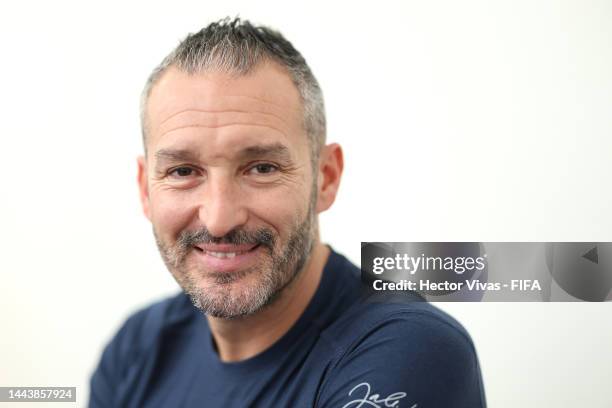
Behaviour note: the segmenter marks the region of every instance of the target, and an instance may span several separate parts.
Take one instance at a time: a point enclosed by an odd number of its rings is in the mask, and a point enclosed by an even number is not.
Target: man
[[[90,407],[485,407],[479,364],[469,336],[456,321],[424,302],[369,302],[361,296],[358,268],[319,240],[317,214],[329,208],[335,200],[343,168],[342,150],[337,144],[325,145],[325,119],[321,89],[302,56],[279,33],[238,19],[218,21],[187,37],[152,73],[143,92],[142,119],[145,155],[138,161],[140,194],[145,215],[151,222],[162,258],[184,292],[132,315],[107,347],[91,381]]]

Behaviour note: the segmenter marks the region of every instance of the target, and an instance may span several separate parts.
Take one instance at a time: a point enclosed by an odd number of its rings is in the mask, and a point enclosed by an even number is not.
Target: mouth
[[[208,268],[218,272],[231,272],[251,266],[256,261],[257,253],[262,244],[243,244],[239,245],[227,244],[196,244],[194,248],[198,257]]]

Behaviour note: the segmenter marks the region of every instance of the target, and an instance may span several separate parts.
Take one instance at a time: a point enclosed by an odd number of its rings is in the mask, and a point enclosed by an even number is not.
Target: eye
[[[182,166],[183,167],[178,167],[173,169],[168,172],[169,175],[175,178],[186,178],[194,175],[196,170],[190,167]]]
[[[279,169],[276,165],[269,163],[258,163],[250,168],[248,171],[249,173],[259,175],[266,174],[270,174],[275,172]]]

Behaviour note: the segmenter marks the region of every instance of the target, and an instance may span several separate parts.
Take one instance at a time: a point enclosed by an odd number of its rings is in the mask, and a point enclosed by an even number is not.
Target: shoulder
[[[389,303],[365,303],[354,306],[326,335],[335,350],[335,357],[320,393],[320,406],[343,406],[348,401],[352,401],[351,395],[366,390],[365,384],[358,392],[352,388],[366,383],[372,392],[382,396],[396,393],[405,394],[407,401],[401,405],[470,407],[485,407],[484,393],[479,365],[474,345],[467,331],[455,319],[429,303],[421,302]]]
[[[405,345],[409,344],[416,345],[420,339],[432,340],[427,342],[429,344],[442,341],[455,343],[474,352],[473,343],[466,329],[455,319],[430,303],[418,301],[409,301],[400,303],[390,302],[366,302],[358,302],[330,327],[323,334],[333,345],[339,355],[350,353],[361,344],[382,339],[392,340],[396,339]]]
[[[118,394],[118,390],[126,384],[147,358],[158,342],[165,331],[189,319],[194,311],[186,295],[180,294],[156,302],[135,312],[129,316],[105,347],[100,360],[91,378],[91,387],[90,406],[112,406]]]
[[[152,346],[152,343],[168,328],[189,318],[192,310],[187,296],[182,292],[177,295],[160,300],[138,310],[128,317],[111,342],[116,342],[115,346],[125,355],[134,354],[141,352]]]
[[[428,302],[413,292],[401,292],[390,294],[367,290],[361,281],[360,269],[343,256],[332,251],[325,272],[326,280],[323,284],[326,309],[332,309],[333,318],[321,333],[321,338],[339,354],[346,353],[360,343],[390,334],[397,339],[407,334],[409,339],[429,334],[437,337],[461,339],[465,345],[473,348],[470,337],[462,325],[446,313]]]
[[[390,294],[367,290],[361,282],[360,269],[341,255],[332,251],[328,265],[331,284],[326,285],[330,289],[325,292],[326,304],[337,311],[332,322],[321,331],[321,339],[333,349],[338,364],[353,353],[359,353],[362,348],[381,341],[395,343],[400,347],[414,349],[421,343],[429,345],[444,343],[448,346],[454,345],[466,354],[475,354],[473,343],[467,331],[457,320],[413,292],[401,292]],[[384,349],[377,349],[374,355],[384,353]],[[428,347],[423,353],[432,348]]]

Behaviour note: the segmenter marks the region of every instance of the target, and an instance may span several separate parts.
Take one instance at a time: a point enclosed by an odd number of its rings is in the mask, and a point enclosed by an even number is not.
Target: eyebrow
[[[291,162],[291,155],[288,147],[281,143],[274,143],[270,144],[262,144],[249,146],[240,150],[235,157],[241,160],[249,160],[260,158],[270,158],[284,162]],[[200,161],[200,155],[192,150],[182,149],[164,148],[155,153],[156,162],[195,162]]]
[[[250,146],[243,149],[238,153],[238,157],[243,160],[248,159],[263,158],[261,157],[269,158],[273,158],[277,160],[287,162],[291,161],[291,155],[289,149],[284,145],[280,143],[272,143],[274,144],[258,145]]]
[[[161,162],[165,161],[174,162],[190,161],[191,162],[199,160],[199,155],[195,154],[191,150],[181,149],[161,149],[155,153],[155,157],[157,162]]]

